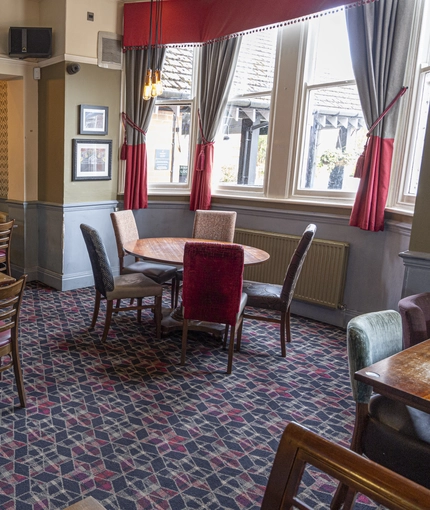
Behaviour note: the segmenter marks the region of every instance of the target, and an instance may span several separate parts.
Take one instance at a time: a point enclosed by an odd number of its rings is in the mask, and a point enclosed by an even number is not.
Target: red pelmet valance
[[[219,39],[235,34],[252,30],[259,27],[274,25],[304,18],[325,10],[334,9],[346,4],[355,5],[368,2],[369,0],[351,3],[345,0],[195,0],[163,0],[162,27],[162,44],[200,44]],[[148,45],[150,1],[124,4],[124,48],[130,48],[144,47]]]

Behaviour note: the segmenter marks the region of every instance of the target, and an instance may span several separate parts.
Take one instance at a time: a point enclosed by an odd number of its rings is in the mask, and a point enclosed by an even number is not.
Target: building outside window
[[[167,47],[162,77],[163,87],[163,93],[157,100],[148,131],[147,142],[148,184],[167,185],[187,185],[189,181],[190,163],[190,129],[193,112],[193,75],[194,49],[190,47]]]

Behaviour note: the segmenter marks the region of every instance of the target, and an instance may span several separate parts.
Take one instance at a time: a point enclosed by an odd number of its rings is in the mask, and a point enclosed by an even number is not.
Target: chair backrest
[[[14,220],[11,221],[0,223],[0,251],[2,262],[5,266],[6,271],[10,276],[10,248],[12,237],[13,230],[14,226]]]
[[[400,300],[398,304],[400,314],[402,319],[403,337],[403,344],[404,348],[407,348],[430,338],[430,293],[421,293],[406,297]]]
[[[112,212],[110,215],[115,235],[118,253],[118,257],[122,260],[125,254],[122,246],[127,242],[137,240],[139,237],[138,231],[134,215],[132,210],[123,210],[125,211]]]
[[[415,483],[380,465],[346,448],[325,439],[295,423],[289,423],[285,429],[280,442],[269,478],[261,508],[263,510],[271,510],[293,508],[309,509],[314,508],[307,505],[297,494],[306,465],[313,466],[341,482],[355,491],[363,494],[386,508],[398,510],[430,509],[430,491],[424,487]]]
[[[0,286],[0,338],[4,333],[6,331],[10,331],[10,338],[12,344],[17,341],[17,336],[19,324],[19,317],[23,293],[25,286],[27,275],[23,275],[18,281],[6,286]]]
[[[361,315],[350,320],[347,327],[347,347],[350,378],[353,396],[357,403],[368,403],[372,392],[372,387],[354,379],[354,373],[359,370],[399,352],[402,350],[402,327],[400,314],[394,310],[384,310],[386,311],[373,312]]]
[[[242,246],[235,244],[228,245],[215,243],[193,242],[185,243],[184,258],[183,289],[182,298],[185,319],[192,319],[225,324],[235,324],[239,310],[242,292],[244,261],[244,251]]]
[[[104,244],[100,236],[96,230],[89,226],[82,223],[80,226],[88,252],[92,268],[96,288],[102,295],[106,297],[106,293],[114,289],[114,280],[111,268]]]
[[[192,237],[200,239],[206,239],[224,242],[233,242],[237,213],[234,211],[218,211],[196,210],[195,214]]]
[[[299,277],[307,254],[315,235],[317,227],[313,224],[309,224],[306,228],[291,259],[286,272],[281,293],[281,299],[287,302],[288,306],[292,301],[296,285]]]

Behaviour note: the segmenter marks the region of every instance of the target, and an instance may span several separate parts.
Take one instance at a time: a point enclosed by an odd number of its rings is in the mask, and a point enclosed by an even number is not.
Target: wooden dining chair
[[[5,273],[10,276],[11,275],[10,258],[10,250],[13,230],[15,222],[16,221],[12,220],[11,221],[0,223],[0,271]]]
[[[235,228],[237,213],[232,211],[195,210],[192,237],[196,239],[203,239],[227,242],[233,242],[234,238]],[[174,306],[177,307],[179,299],[180,285],[183,279],[183,273],[182,268],[179,268],[175,280],[175,291]]]
[[[244,314],[244,318],[275,323],[280,324],[281,357],[286,357],[286,341],[291,343],[290,310],[291,304],[298,279],[300,275],[302,267],[315,235],[317,227],[313,224],[309,224],[306,228],[293,254],[287,269],[284,280],[283,285],[273,284],[244,280],[243,285],[243,291],[248,295],[247,306]],[[255,310],[250,309],[255,309],[266,310],[270,312],[277,312],[278,316],[261,315]]]
[[[360,315],[352,319],[347,325],[347,345],[349,370],[352,394],[356,404],[355,424],[351,444],[352,450],[421,485],[430,488],[430,414],[405,405],[401,402],[378,394],[373,394],[372,387],[355,379],[354,373],[402,350],[402,326],[400,314],[392,309]],[[356,494],[344,486],[339,486],[332,508],[333,510],[352,508]]]
[[[13,368],[21,407],[26,407],[26,397],[20,360],[19,345],[19,326],[21,306],[27,275],[23,275],[19,280],[11,284],[0,287],[0,358],[1,362],[0,369],[0,378],[6,369]],[[7,362],[3,362],[4,357],[8,358]]]
[[[120,267],[120,274],[128,274],[139,273],[144,275],[159,284],[164,284],[170,281],[171,287],[171,306],[174,307],[175,285],[174,279],[177,271],[176,266],[160,263],[140,260],[137,256],[132,264],[124,265],[124,258],[126,254],[123,248],[125,243],[139,239],[138,231],[134,215],[131,210],[123,210],[125,211],[112,212],[110,215],[115,235],[116,242]]]
[[[146,309],[153,309],[156,327],[156,337],[161,338],[162,292],[162,286],[140,273],[128,274],[113,276],[103,241],[97,231],[88,225],[82,224],[80,226],[88,252],[94,277],[96,294],[92,321],[90,328],[94,328],[98,317],[100,305],[102,298],[106,300],[106,315],[104,329],[102,336],[102,343],[106,340],[110,327],[112,314],[136,309],[138,322],[141,322],[141,310]],[[113,307],[114,302],[123,299],[136,299],[137,304],[123,307],[119,306]],[[143,305],[142,298],[154,297],[154,303]]]
[[[363,494],[386,508],[394,510],[421,510],[430,509],[430,494],[429,490],[370,460],[365,458],[350,450],[324,438],[298,424],[291,422],[286,427],[281,438],[271,471],[260,510],[276,510],[297,508],[303,510],[312,510],[316,507],[306,503],[304,496],[299,493],[300,483],[307,467],[311,466],[337,480],[353,492]]]
[[[186,242],[184,254],[183,307],[183,323],[181,364],[185,365],[188,329],[191,320],[213,323],[225,324],[224,339],[224,347],[226,346],[227,336],[230,326],[230,339],[228,353],[227,375],[231,373],[232,369],[234,344],[236,333],[239,342],[242,333],[243,313],[246,302],[246,295],[242,291],[242,287],[244,263],[244,250],[242,246],[234,244],[203,243],[205,242]]]

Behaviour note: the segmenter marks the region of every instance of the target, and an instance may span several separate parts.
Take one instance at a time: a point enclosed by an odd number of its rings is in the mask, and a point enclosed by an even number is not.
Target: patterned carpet
[[[296,317],[292,319],[293,342],[287,349],[287,359],[280,358],[277,326],[267,323],[245,322],[242,352],[235,355],[233,375],[225,375],[227,356],[217,340],[206,334],[191,333],[186,367],[179,366],[180,332],[156,341],[151,315],[143,312],[142,324],[138,325],[132,312],[115,317],[106,347],[100,344],[103,316],[93,332],[88,331],[94,299],[93,288],[60,293],[38,283],[30,283],[25,292],[21,324],[21,349],[28,408],[19,409],[12,371],[6,371],[0,384],[0,510],[62,509],[90,495],[108,509],[259,509],[280,436],[287,422],[294,420],[336,442],[348,445],[351,437],[354,409],[349,387],[344,330]],[[303,488],[308,502],[314,509],[327,508],[327,495],[334,491],[334,481],[309,470]],[[376,507],[362,496],[355,507],[362,510]]]

